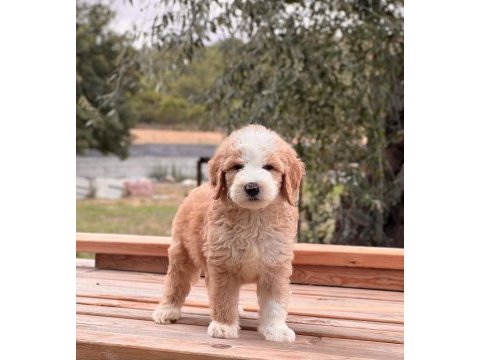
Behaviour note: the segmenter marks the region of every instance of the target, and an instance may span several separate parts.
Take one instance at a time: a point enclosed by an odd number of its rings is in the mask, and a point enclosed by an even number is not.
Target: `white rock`
[[[79,199],[84,199],[91,195],[92,189],[90,182],[87,178],[80,177],[76,177],[76,198]]]
[[[95,178],[93,181],[93,185],[96,198],[109,199],[119,199],[123,197],[125,190],[125,184],[124,180],[115,179],[111,178]]]

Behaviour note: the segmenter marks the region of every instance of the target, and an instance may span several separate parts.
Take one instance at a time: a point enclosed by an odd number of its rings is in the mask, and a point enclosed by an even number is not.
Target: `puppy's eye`
[[[237,171],[238,171],[244,168],[244,165],[242,164],[238,164],[234,166],[233,165],[233,169]]]
[[[266,171],[270,171],[274,169],[275,168],[271,165],[266,165],[262,167],[264,168],[262,169],[268,170]]]

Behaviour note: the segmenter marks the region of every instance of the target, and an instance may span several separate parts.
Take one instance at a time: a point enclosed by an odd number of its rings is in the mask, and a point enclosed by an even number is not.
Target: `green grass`
[[[155,196],[152,198],[123,198],[119,200],[107,200],[93,199],[77,200],[76,207],[76,231],[80,232],[125,234],[171,236],[171,225],[176,212],[180,204],[193,187],[187,187],[176,184],[160,184],[155,187]],[[93,257],[93,253],[77,253],[77,257],[89,258]]]
[[[108,233],[171,236],[171,223],[178,207],[176,204],[144,203],[133,203],[122,201],[108,203],[90,200],[77,201],[76,232]]]

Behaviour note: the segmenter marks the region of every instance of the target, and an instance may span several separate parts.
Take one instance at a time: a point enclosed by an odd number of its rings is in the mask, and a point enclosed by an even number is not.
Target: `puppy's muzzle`
[[[245,186],[245,190],[250,197],[254,197],[259,194],[260,191],[259,186],[256,182],[250,182]]]

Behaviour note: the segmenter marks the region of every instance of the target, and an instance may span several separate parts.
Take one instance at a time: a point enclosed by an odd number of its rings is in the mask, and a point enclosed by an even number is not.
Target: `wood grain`
[[[404,302],[403,292],[371,289],[365,289],[325,286],[306,286],[295,284],[291,284],[290,289],[293,294],[301,294],[317,296],[327,296],[351,298],[358,299],[368,299]],[[140,283],[144,282],[157,284],[164,283],[165,278],[162,274],[139,272],[122,272],[106,269],[95,269],[94,260],[87,262],[81,261],[82,267],[77,260],[77,277],[81,278],[85,277],[101,279],[120,280],[124,280],[136,283]],[[246,284],[241,287],[246,291],[256,291],[256,284]],[[201,278],[195,285],[199,287],[206,287],[204,282]]]
[[[168,258],[164,256],[118,255],[120,254],[107,254],[95,253],[95,266],[100,269],[102,269],[136,271],[142,272],[166,274],[168,269]]]
[[[393,343],[403,343],[403,333],[402,328],[395,324],[383,324],[379,327],[378,323],[343,320],[336,320],[315,318],[291,315],[288,319],[289,326],[299,335],[340,338]],[[106,299],[84,298],[79,298],[77,301],[77,314],[104,316],[123,318],[127,318],[150,321],[155,305],[149,303],[127,302],[123,302],[120,307],[117,301]],[[208,309],[199,307],[184,307],[182,310],[182,318],[177,323],[189,325],[202,326],[206,328],[210,322],[210,318]],[[246,312],[241,316],[240,323],[242,329],[255,331],[258,325],[258,314],[253,312]]]
[[[241,330],[239,339],[215,339],[208,337],[205,327],[180,324],[162,326],[149,321],[77,314],[77,343],[87,343],[91,346],[96,343],[108,344],[139,349],[155,349],[160,352],[167,351],[171,353],[175,352],[185,357],[193,356],[199,354],[222,358],[281,359],[365,359],[401,359],[403,345],[350,340],[346,343],[341,339],[328,338],[328,342],[318,337],[298,335],[295,343],[290,344],[265,341],[257,331]]]
[[[403,335],[403,324],[391,323],[374,321],[360,320],[354,320],[318,317],[319,316],[299,315],[288,314],[288,323],[301,323],[322,326],[333,326],[338,327],[353,328],[361,330],[374,330],[392,332]],[[131,309],[140,309],[152,311],[156,308],[157,304],[155,303],[127,300],[112,299],[89,297],[77,296],[77,304],[101,306]],[[185,305],[181,308],[183,313],[209,315],[209,308]],[[239,317],[249,319],[258,319],[258,313],[255,311],[244,311]]]
[[[386,290],[403,291],[404,285],[404,275],[403,270],[397,270],[369,268],[314,265],[303,265],[293,264],[293,273],[291,277],[291,282],[295,284],[322,285],[352,288],[377,289]],[[120,255],[116,254],[103,254],[97,253],[95,257],[96,265],[99,269],[124,270],[153,273],[166,274],[168,267],[168,258],[163,256]]]
[[[404,265],[403,261],[404,257],[404,249],[382,248],[351,246],[312,244],[299,243],[295,245],[295,257],[292,264],[305,265],[314,265],[387,269],[403,270]],[[77,233],[77,252],[91,252],[108,254],[140,255],[145,256],[167,256],[167,252],[171,239],[167,237],[109,234]]]
[[[319,244],[297,243],[295,246],[295,257],[292,263],[300,265],[318,265],[331,266],[354,267],[368,268],[391,269],[404,270],[404,250],[397,248],[369,247]]]
[[[168,256],[168,247],[170,243],[170,237],[150,236],[144,236],[116,234],[76,233],[76,252],[89,252],[109,254],[141,255],[160,256]]]
[[[342,298],[325,296],[301,295],[292,294],[288,308],[289,314],[304,315],[332,318],[388,322],[393,323],[403,323],[403,303],[379,300]],[[100,281],[93,278],[77,278],[77,295],[80,296],[127,300],[156,303],[160,300],[164,290],[164,284],[138,283],[127,281],[105,279]],[[208,296],[204,287],[193,286],[186,300],[186,305],[208,308]],[[246,311],[258,311],[257,297],[255,291],[246,291],[242,289],[240,293],[240,303]]]
[[[310,265],[293,265],[293,273],[291,277],[291,282],[297,284],[323,285],[356,288],[375,289],[403,291],[404,287],[404,274],[403,270],[376,269],[326,266]]]
[[[138,261],[156,269],[165,265],[161,257],[150,257],[142,260],[142,256],[117,255],[98,255],[96,268],[92,260],[77,260],[77,359],[127,359],[131,360],[162,359],[262,359],[277,359],[378,360],[403,359],[403,294],[398,292],[325,286],[291,285],[292,292],[287,321],[297,334],[295,343],[277,343],[264,340],[256,330],[258,323],[258,309],[255,285],[247,285],[241,289],[240,302],[245,310],[240,317],[241,330],[239,339],[216,339],[208,337],[206,329],[210,320],[206,288],[203,281],[199,281],[192,289],[182,310],[183,317],[175,324],[162,326],[154,323],[150,317],[164,289],[165,275],[146,272],[121,271],[99,269],[97,265],[118,266],[131,266],[138,269]],[[303,272],[302,282],[318,275],[307,271]],[[376,270],[337,266],[333,269],[362,270]]]

